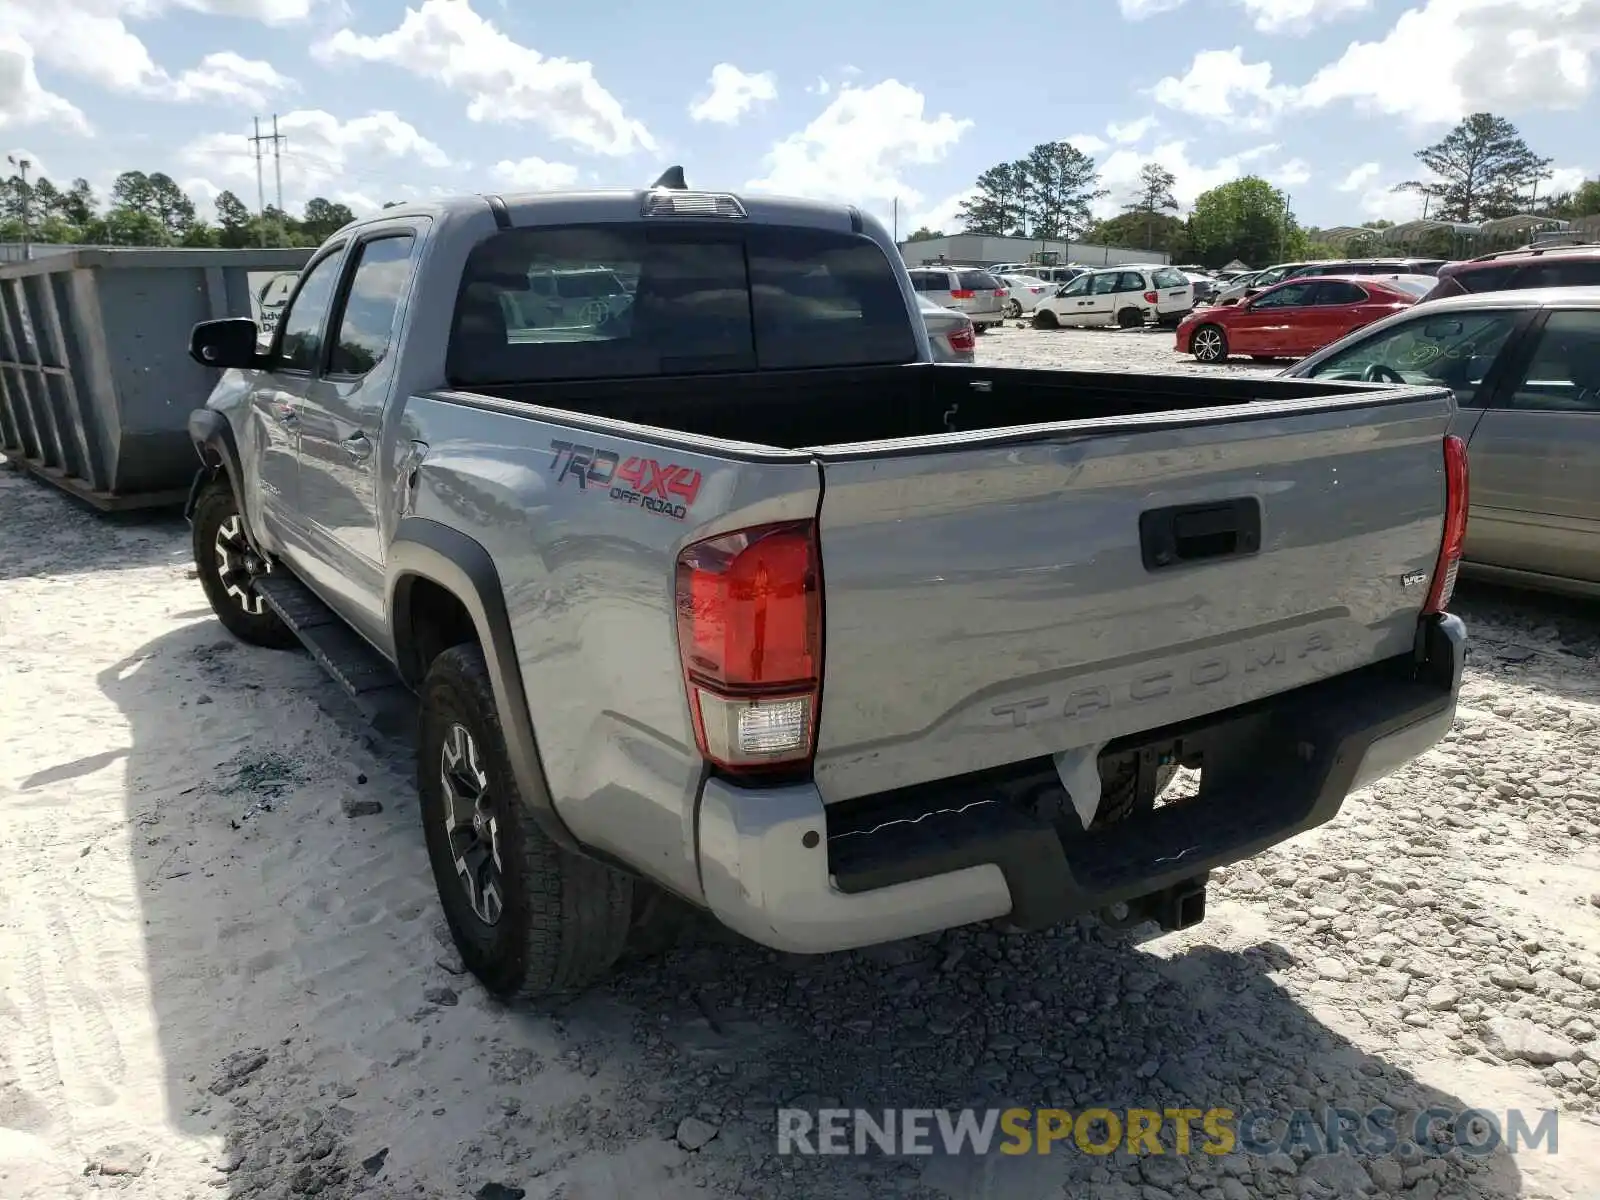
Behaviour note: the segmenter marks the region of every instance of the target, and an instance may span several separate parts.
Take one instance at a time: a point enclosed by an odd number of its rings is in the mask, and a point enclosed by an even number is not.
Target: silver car
[[[964,313],[972,320],[976,333],[981,334],[989,328],[1003,323],[1009,294],[1005,285],[987,270],[972,268],[934,267],[917,267],[908,271],[915,290],[936,305]]]
[[[973,323],[965,314],[935,304],[919,292],[917,299],[928,335],[934,361],[972,364],[975,360],[975,331]]]
[[[1450,386],[1459,406],[1453,430],[1469,442],[1470,502],[1464,565],[1466,572],[1506,583],[1600,597],[1600,286],[1473,294],[1430,301],[1359,330],[1299,362],[1284,373],[1292,377]]]

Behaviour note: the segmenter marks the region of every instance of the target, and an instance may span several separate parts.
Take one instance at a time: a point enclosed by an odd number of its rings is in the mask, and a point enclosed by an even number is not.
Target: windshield
[[[1418,316],[1339,351],[1304,373],[1309,377],[1474,388],[1481,383],[1515,325],[1519,314],[1508,309]]]

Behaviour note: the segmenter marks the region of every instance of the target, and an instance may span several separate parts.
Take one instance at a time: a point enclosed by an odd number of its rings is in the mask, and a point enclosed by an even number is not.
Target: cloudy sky
[[[1488,109],[1514,119],[1537,151],[1555,157],[1557,189],[1600,173],[1600,0],[1079,0],[1042,7],[928,0],[812,0],[802,5],[501,0],[0,0],[0,146],[31,159],[58,181],[85,175],[101,193],[122,169],[166,170],[203,202],[228,187],[256,207],[252,118],[278,116],[284,196],[291,208],[320,193],[362,210],[414,195],[589,183],[646,184],[668,163],[684,164],[691,184],[845,198],[889,218],[897,198],[902,235],[917,224],[946,225],[978,172],[1046,140],[1068,138],[1099,161],[1114,212],[1143,162],[1156,159],[1178,175],[1177,197],[1186,204],[1207,187],[1252,170],[1288,188],[1303,222],[1324,225],[1420,216],[1415,199],[1390,193],[1390,184],[1415,174],[1412,154],[1470,111]]]

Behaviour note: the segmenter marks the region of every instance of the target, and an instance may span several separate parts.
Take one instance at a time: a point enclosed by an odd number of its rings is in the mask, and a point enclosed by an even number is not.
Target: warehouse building
[[[1076,265],[1097,266],[1136,263],[1167,264],[1170,258],[1162,252],[1124,249],[1061,240],[968,234],[959,234],[899,244],[907,266],[943,263],[961,266],[980,266],[1008,262],[1035,262],[1044,265]]]

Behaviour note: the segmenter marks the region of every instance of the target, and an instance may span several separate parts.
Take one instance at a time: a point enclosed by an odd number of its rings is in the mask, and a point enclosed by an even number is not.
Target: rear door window
[[[1319,306],[1328,306],[1357,304],[1365,302],[1369,298],[1366,291],[1353,283],[1335,280],[1318,282],[1309,303]]]
[[[1510,289],[1524,286],[1518,278],[1524,267],[1518,263],[1508,263],[1462,271],[1452,278],[1468,293],[1480,293]]]
[[[473,249],[464,272],[447,359],[450,381],[462,385],[904,362],[915,358],[914,335],[895,271],[875,242],[853,235],[775,227],[720,229],[605,225],[512,229],[492,235]],[[927,272],[940,290],[948,273]],[[631,292],[621,281],[637,280]]]
[[[1528,367],[1514,389],[1511,406],[1520,409],[1590,412],[1600,414],[1600,310],[1569,310],[1550,312]]]
[[[1122,272],[1117,290],[1124,293],[1145,291],[1148,286],[1144,275],[1137,272]]]
[[[1516,287],[1523,288],[1595,286],[1600,284],[1600,260],[1565,260],[1555,259],[1527,266],[1517,280]]]
[[[1001,286],[995,278],[989,272],[973,270],[958,272],[959,285],[962,289],[979,291],[986,290],[992,291],[997,289]]]

